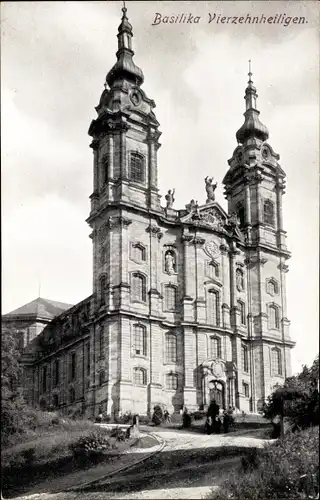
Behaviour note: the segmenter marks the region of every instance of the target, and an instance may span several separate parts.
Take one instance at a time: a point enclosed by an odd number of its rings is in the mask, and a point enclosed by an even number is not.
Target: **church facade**
[[[102,411],[113,417],[126,411],[142,414],[150,413],[157,403],[170,411],[205,409],[213,396],[223,408],[230,405],[240,410],[256,412],[277,383],[282,383],[291,373],[290,349],[295,345],[290,339],[286,300],[286,280],[288,252],[282,217],[282,198],[285,187],[285,174],[279,164],[279,156],[268,142],[269,132],[260,120],[256,102],[257,94],[250,73],[245,95],[245,122],[236,134],[237,142],[223,180],[228,206],[227,213],[215,199],[216,184],[210,176],[205,179],[206,203],[199,205],[194,199],[181,210],[174,208],[174,190],[165,195],[166,207],[161,206],[158,185],[159,124],[154,113],[155,104],[142,89],[144,75],[133,61],[132,28],[124,8],[118,32],[117,61],[107,75],[105,89],[96,108],[97,116],[90,125],[89,134],[92,138],[94,188],[91,197],[91,211],[88,218],[93,246],[93,292],[91,296],[54,318],[27,347],[24,354],[26,394],[29,401],[44,408],[52,404],[63,413],[79,411],[90,417]]]

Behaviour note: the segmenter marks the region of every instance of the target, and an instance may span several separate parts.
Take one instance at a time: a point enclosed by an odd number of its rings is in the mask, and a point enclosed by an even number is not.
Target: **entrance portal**
[[[224,384],[221,382],[217,380],[210,380],[208,384],[209,390],[209,394],[210,402],[214,399],[221,409],[225,407],[225,396],[224,392],[225,392]]]

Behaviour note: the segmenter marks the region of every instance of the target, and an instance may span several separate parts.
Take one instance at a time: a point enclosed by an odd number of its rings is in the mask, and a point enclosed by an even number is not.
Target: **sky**
[[[319,197],[319,10],[317,2],[249,2],[243,1],[231,2],[140,2],[129,0],[127,4],[129,20],[133,26],[134,61],[143,70],[145,77],[144,92],[156,102],[155,114],[160,124],[162,146],[158,152],[159,188],[163,198],[168,189],[176,188],[175,208],[182,208],[193,198],[205,203],[204,177],[211,174],[218,182],[216,200],[226,209],[221,182],[228,167],[227,162],[237,145],[235,134],[244,121],[244,91],[247,83],[248,59],[252,61],[253,80],[258,92],[258,105],[261,121],[270,129],[269,143],[280,156],[280,163],[287,175],[287,187],[284,199],[284,228],[287,232],[288,247],[292,254],[287,275],[288,317],[291,322],[291,336],[298,344],[291,354],[294,373],[304,364],[311,364],[318,351]],[[105,76],[116,60],[117,29],[120,22],[122,2],[5,2],[1,4],[2,77],[1,82],[2,116],[2,310],[4,314],[40,296],[74,305],[92,293],[92,243],[89,237],[90,229],[85,221],[90,211],[89,196],[92,192],[93,157],[87,132],[104,86]],[[222,17],[260,16],[304,17],[307,22],[298,24],[236,24],[216,23]],[[157,12],[163,17],[185,14],[200,18],[198,23],[153,23]]]

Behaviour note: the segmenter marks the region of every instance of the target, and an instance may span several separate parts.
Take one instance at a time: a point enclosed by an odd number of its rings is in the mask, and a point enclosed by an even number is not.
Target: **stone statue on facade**
[[[173,204],[175,200],[174,196],[175,192],[175,189],[171,190],[168,190],[168,192],[166,196],[165,195],[166,203],[166,207],[167,209],[171,209],[173,208]]]
[[[241,270],[242,269],[237,269],[236,272],[236,286],[238,291],[243,291],[244,287],[243,278],[243,274]]]
[[[207,176],[205,179],[205,187],[207,195],[207,198],[206,203],[211,203],[209,202],[215,201],[215,190],[217,186],[217,182],[214,183],[213,181],[213,177],[211,177]]]
[[[230,216],[228,221],[230,226],[235,227],[240,225],[240,222],[238,217],[236,213],[234,211]]]
[[[176,267],[175,257],[172,251],[167,251],[165,255],[165,270],[169,275],[175,273],[175,265]]]

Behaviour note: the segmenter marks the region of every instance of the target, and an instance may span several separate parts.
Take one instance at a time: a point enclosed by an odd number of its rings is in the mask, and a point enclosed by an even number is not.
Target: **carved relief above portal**
[[[202,365],[203,374],[215,377],[217,379],[224,379],[225,377],[225,366],[223,362],[223,361],[217,359],[213,360],[212,359],[204,362]]]

